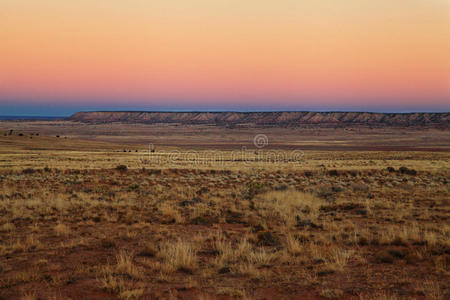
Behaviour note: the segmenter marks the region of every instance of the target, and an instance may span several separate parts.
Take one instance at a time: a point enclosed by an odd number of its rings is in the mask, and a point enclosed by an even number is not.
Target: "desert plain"
[[[0,121],[0,299],[448,299],[450,295],[449,277],[450,247],[449,193],[450,141],[448,127],[355,126],[224,126],[193,124],[87,123],[66,120],[38,121]]]

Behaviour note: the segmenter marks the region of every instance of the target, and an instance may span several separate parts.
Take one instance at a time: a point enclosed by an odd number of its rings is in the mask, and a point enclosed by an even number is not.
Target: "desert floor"
[[[90,125],[63,121],[37,122],[0,121],[0,299],[321,299],[450,299],[449,274],[450,250],[449,235],[450,139],[447,129],[370,128],[366,127],[342,128],[230,128],[195,125],[191,126],[126,124],[104,124]],[[254,145],[254,137],[259,134],[261,144]]]

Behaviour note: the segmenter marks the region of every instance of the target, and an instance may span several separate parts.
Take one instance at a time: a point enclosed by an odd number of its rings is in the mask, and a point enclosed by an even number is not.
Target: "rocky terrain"
[[[137,112],[115,111],[117,112],[98,111],[94,112],[79,112],[69,117],[69,120],[90,123],[107,123],[112,122],[135,123],[163,123],[196,124],[235,125],[266,125],[297,126],[309,124],[335,126],[356,125],[360,124],[364,125],[379,126],[421,126],[425,125],[430,126],[447,128],[449,125],[450,113],[380,113],[358,112]]]

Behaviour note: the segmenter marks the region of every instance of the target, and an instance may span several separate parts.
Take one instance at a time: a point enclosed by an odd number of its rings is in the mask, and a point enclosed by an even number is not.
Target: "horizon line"
[[[212,113],[216,114],[221,113],[294,113],[298,112],[307,113],[311,112],[320,113],[358,113],[381,114],[423,114],[427,113],[440,114],[448,114],[450,111],[405,111],[401,112],[389,111],[374,111],[354,110],[356,111],[348,110],[82,110],[69,114],[53,115],[31,114],[0,114],[0,120],[7,118],[67,118],[79,113],[90,113],[101,112],[116,113],[120,112],[124,113]]]

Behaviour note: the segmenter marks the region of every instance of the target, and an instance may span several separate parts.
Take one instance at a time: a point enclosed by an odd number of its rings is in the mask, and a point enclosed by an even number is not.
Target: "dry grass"
[[[6,223],[2,225],[1,224],[0,231],[8,232],[11,232],[15,230],[16,228],[14,224],[10,223]]]
[[[21,300],[36,300],[37,298],[35,294],[31,292],[28,292],[24,294],[21,298]]]
[[[114,268],[116,273],[123,274],[125,274],[129,276],[134,279],[139,279],[143,278],[142,270],[136,266],[133,262],[133,259],[131,255],[125,252],[120,252],[116,257],[117,263]]]
[[[189,242],[181,240],[178,240],[174,242],[168,242],[162,245],[160,250],[159,255],[163,260],[163,271],[170,273],[171,272],[179,271],[187,273],[193,273],[198,266],[196,252],[195,248],[193,244]]]
[[[63,237],[67,237],[71,232],[70,228],[67,225],[59,223],[54,227],[54,231],[57,236]]]
[[[333,298],[358,296],[363,299],[423,298],[448,299],[448,256],[450,228],[448,221],[448,185],[450,158],[446,152],[370,152],[306,151],[303,164],[261,162],[253,151],[249,153],[252,163],[232,162],[228,165],[198,164],[185,160],[168,163],[142,164],[135,152],[122,152],[124,146],[90,144],[77,141],[55,141],[43,136],[38,151],[31,142],[14,137],[0,146],[6,153],[0,163],[0,296],[6,299],[45,299],[54,297],[78,299],[99,298],[139,299],[149,297],[189,299],[215,299],[219,297],[256,298],[278,296],[286,298]],[[416,170],[416,175],[398,172],[401,165]],[[117,171],[118,164],[128,166]],[[66,151],[73,145],[77,151]],[[232,156],[230,151],[225,153],[225,158]]]
[[[311,194],[304,193],[293,189],[290,189],[285,191],[274,191],[266,193],[257,198],[258,200],[257,208],[264,217],[269,223],[282,223],[290,227],[297,223],[297,217],[299,214],[306,215],[311,219],[317,219],[319,209],[323,202],[322,200],[315,197]]]
[[[333,269],[343,272],[354,252],[354,250],[345,250],[337,248],[336,248],[332,250],[332,253],[330,257],[330,263]]]

